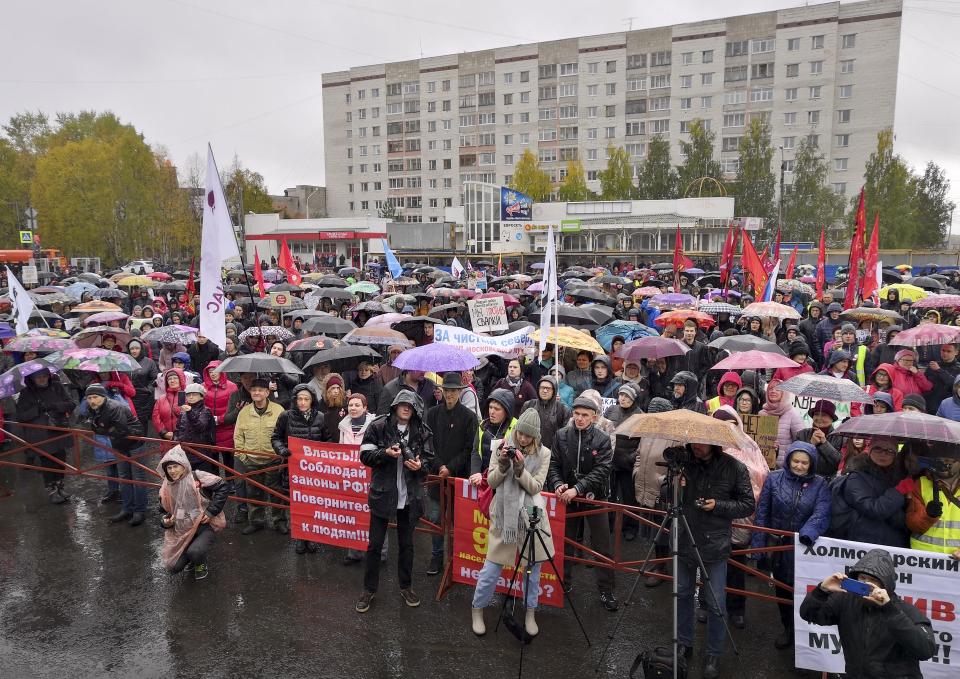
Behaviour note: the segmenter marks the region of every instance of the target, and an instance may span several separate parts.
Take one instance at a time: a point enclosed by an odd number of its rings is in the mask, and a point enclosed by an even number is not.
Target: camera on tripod
[[[532,527],[533,526],[539,523],[542,517],[542,512],[541,508],[535,505],[531,505],[531,506],[527,508],[527,512],[529,523]]]
[[[683,446],[673,446],[666,448],[663,452],[663,458],[668,465],[675,466],[681,466],[691,462],[691,456],[687,447]]]

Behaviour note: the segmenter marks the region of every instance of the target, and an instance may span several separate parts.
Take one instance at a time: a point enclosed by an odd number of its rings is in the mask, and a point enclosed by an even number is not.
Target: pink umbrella
[[[368,319],[364,325],[366,327],[373,327],[378,326],[389,327],[393,324],[413,318],[410,314],[395,313],[391,313],[378,314]]]
[[[661,294],[662,292],[660,289],[654,286],[646,286],[637,289],[633,291],[632,295],[635,297],[650,297]]]
[[[527,287],[527,291],[532,292],[543,292],[544,288],[544,281],[538,281]],[[559,292],[559,286],[556,290]]]
[[[495,298],[499,297],[503,299],[505,306],[509,307],[521,305],[520,304],[519,300],[508,294],[499,292],[490,292],[481,294],[475,296],[474,299],[480,299]]]
[[[917,300],[912,304],[912,308],[935,308],[960,307],[960,295],[946,294],[932,294],[923,299]]]
[[[779,354],[754,350],[750,350],[735,353],[714,365],[712,369],[717,370],[771,369],[796,367],[796,363],[790,359]]]
[[[92,326],[105,325],[114,321],[126,321],[129,317],[129,315],[121,312],[111,311],[106,311],[93,314],[87,317],[84,321],[84,326]]]
[[[683,355],[689,351],[690,347],[683,342],[676,339],[656,336],[638,338],[626,343],[617,350],[613,355],[619,358],[623,358],[625,362],[637,362],[641,359],[657,359]]]
[[[892,345],[914,347],[918,346],[939,345],[960,342],[960,327],[929,323],[925,323],[915,327],[898,333],[894,339],[888,343]]]

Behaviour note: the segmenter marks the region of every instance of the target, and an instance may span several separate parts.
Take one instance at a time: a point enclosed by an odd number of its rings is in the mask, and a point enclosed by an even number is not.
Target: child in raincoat
[[[196,580],[204,579],[208,573],[206,562],[207,555],[217,533],[226,526],[223,510],[229,495],[229,485],[218,476],[204,471],[193,471],[185,451],[178,445],[167,451],[161,460],[158,471],[163,480],[159,493],[160,497],[161,525],[165,528],[162,552],[162,559],[167,572],[178,573],[186,569],[192,569]]]

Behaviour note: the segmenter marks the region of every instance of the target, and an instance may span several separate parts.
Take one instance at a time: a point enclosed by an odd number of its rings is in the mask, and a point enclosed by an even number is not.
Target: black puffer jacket
[[[681,505],[688,524],[705,563],[724,561],[730,556],[732,521],[753,515],[756,505],[749,476],[746,467],[737,460],[715,448],[715,453],[706,461],[694,460],[685,467],[686,483],[682,491]],[[689,562],[695,562],[696,558],[689,539],[680,534],[680,557]],[[698,498],[715,499],[716,505],[712,511],[706,512],[697,507],[695,503]]]
[[[591,496],[596,499],[604,500],[608,497],[610,475],[613,459],[613,453],[609,436],[592,424],[581,431],[572,423],[557,431],[547,478],[547,486],[555,492],[557,487],[564,485],[577,488],[578,496]]]
[[[904,495],[897,490],[898,476],[892,469],[882,469],[868,458],[863,460],[858,470],[848,473],[842,492],[843,503],[836,503],[833,510],[838,524],[846,522],[837,514],[851,511],[853,515],[848,534],[851,539],[871,544],[898,547],[909,547],[910,533],[905,521],[907,501]]]
[[[525,403],[521,412],[531,409],[535,409],[540,417],[541,427],[541,444],[551,450],[554,444],[557,431],[565,425],[570,417],[570,411],[558,396],[558,384],[556,378],[551,375],[545,375],[538,380],[537,384],[538,398]],[[554,389],[554,397],[546,403],[539,398],[539,386],[546,381]]]
[[[78,404],[56,375],[51,375],[48,386],[42,389],[37,387],[32,374],[25,379],[26,388],[21,391],[16,402],[15,418],[19,422],[39,425],[67,427],[69,415]],[[28,442],[35,443],[53,437],[57,432],[30,428],[20,428],[19,435]],[[64,450],[70,439],[62,439],[45,445],[44,450],[49,453]]]
[[[931,658],[937,650],[931,623],[916,606],[904,602],[895,593],[897,579],[893,561],[889,553],[881,549],[872,549],[852,567],[848,575],[853,578],[861,573],[873,576],[882,583],[890,598],[886,605],[880,606],[848,592],[826,592],[818,586],[809,592],[802,603],[799,612],[802,619],[819,626],[837,626],[845,661],[845,676],[849,679],[922,679],[919,662]]]
[[[98,410],[90,409],[84,422],[89,425],[94,433],[109,437],[112,448],[121,452],[128,452],[140,446],[142,442],[129,439],[130,436],[143,436],[144,432],[143,425],[127,406],[117,401],[106,399]]]
[[[381,518],[389,519],[396,513],[399,496],[397,481],[397,467],[403,463],[403,456],[396,458],[389,455],[385,450],[401,441],[401,434],[396,423],[395,408],[405,402],[414,408],[414,414],[408,424],[406,441],[410,450],[421,459],[421,468],[415,472],[403,466],[402,475],[406,486],[407,504],[412,513],[411,520],[416,521],[423,512],[423,481],[434,466],[434,456],[431,430],[423,423],[423,402],[411,390],[403,389],[394,398],[390,407],[390,414],[378,417],[367,428],[361,445],[360,456],[362,463],[372,468],[368,502],[372,514]]]
[[[328,441],[325,424],[324,416],[317,408],[315,393],[306,384],[300,384],[293,388],[290,409],[283,412],[279,417],[271,438],[271,442],[274,452],[282,457],[289,457],[288,439],[292,437],[315,441]],[[307,412],[301,412],[296,406],[296,397],[301,391],[309,394],[311,398],[311,407]]]

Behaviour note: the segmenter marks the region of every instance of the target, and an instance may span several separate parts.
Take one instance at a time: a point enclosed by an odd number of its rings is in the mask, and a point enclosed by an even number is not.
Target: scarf
[[[519,395],[519,392],[522,385],[523,379],[522,375],[514,380],[508,375],[506,378],[508,384],[514,393],[514,395]]]
[[[491,507],[491,524],[494,530],[499,531],[502,543],[519,545],[521,534],[526,531],[528,520],[527,512],[521,509],[532,505],[532,498],[518,482],[511,463],[507,471],[503,482],[496,490]],[[524,468],[533,476],[540,468],[539,443],[538,439],[531,444],[533,452],[529,454],[524,453]],[[512,435],[508,437],[509,445],[514,445]]]

